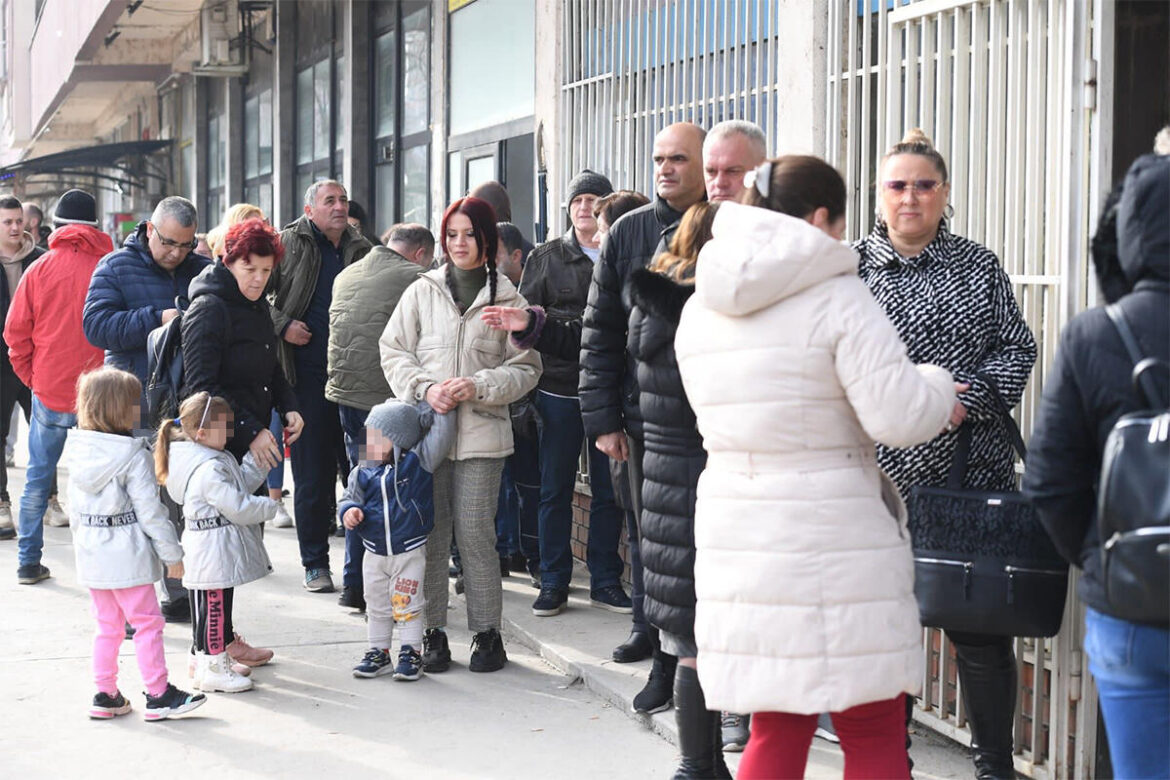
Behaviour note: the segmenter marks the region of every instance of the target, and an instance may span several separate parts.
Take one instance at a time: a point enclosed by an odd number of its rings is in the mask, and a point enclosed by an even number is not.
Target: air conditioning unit
[[[200,22],[201,44],[201,61],[192,68],[193,75],[219,77],[244,75],[249,69],[249,50],[241,30],[240,13],[236,0],[220,0],[220,2],[209,2],[202,7]]]

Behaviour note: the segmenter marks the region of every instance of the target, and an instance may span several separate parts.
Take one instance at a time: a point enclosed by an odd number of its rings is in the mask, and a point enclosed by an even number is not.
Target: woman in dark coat
[[[182,343],[184,366],[184,397],[202,391],[227,398],[233,409],[235,428],[226,448],[240,460],[250,450],[260,468],[269,469],[281,462],[283,447],[267,428],[274,406],[284,419],[290,443],[299,436],[304,422],[296,409],[296,398],[277,362],[277,345],[268,304],[263,295],[273,269],[284,254],[277,232],[260,219],[251,219],[232,226],[227,233],[222,260],[205,269],[190,285],[191,304],[182,321]]]
[[[946,432],[920,446],[898,449],[877,445],[878,463],[905,497],[914,485],[944,486],[958,439],[955,429],[964,424],[971,427],[972,439],[965,487],[986,490],[1015,490],[1014,453],[998,416],[992,381],[1009,409],[1019,402],[1036,358],[1036,344],[1018,308],[1008,277],[993,252],[971,240],[951,233],[944,217],[950,191],[945,161],[920,130],[913,130],[885,156],[880,167],[879,221],[869,236],[853,245],[860,256],[859,274],[897,330],[912,362],[937,364],[951,372],[956,382],[968,384],[969,389],[959,395]],[[1010,636],[947,632],[956,650],[958,672],[971,730],[977,779],[1014,778],[1012,730],[1017,693],[1015,660]]]

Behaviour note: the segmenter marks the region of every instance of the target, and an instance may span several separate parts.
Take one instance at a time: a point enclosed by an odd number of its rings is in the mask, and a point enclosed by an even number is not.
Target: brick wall
[[[586,548],[589,524],[589,511],[591,498],[588,485],[578,480],[573,500],[573,520],[571,540],[571,547],[574,558],[584,563],[586,559]],[[619,553],[625,565],[622,578],[628,589],[631,579],[629,560],[627,534],[623,523],[619,547]]]

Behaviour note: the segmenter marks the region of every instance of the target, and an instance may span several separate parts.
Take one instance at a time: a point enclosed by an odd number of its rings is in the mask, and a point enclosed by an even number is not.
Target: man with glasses
[[[84,305],[83,322],[85,336],[91,344],[105,351],[105,363],[135,374],[143,384],[144,392],[140,403],[144,420],[146,411],[145,389],[148,377],[147,340],[152,330],[169,322],[179,314],[178,305],[186,306],[189,284],[211,262],[208,258],[194,253],[197,213],[195,205],[183,197],[171,196],[159,202],[149,220],[141,222],[120,248],[104,257],[93,274]],[[162,605],[163,616],[172,622],[189,620],[189,607],[184,589],[176,579],[167,582],[167,598]],[[177,512],[172,510],[172,520],[177,519]]]

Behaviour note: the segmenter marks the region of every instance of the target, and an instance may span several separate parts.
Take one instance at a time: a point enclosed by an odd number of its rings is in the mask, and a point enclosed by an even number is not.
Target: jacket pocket
[[[502,363],[504,355],[504,346],[502,341],[487,338],[477,337],[471,341],[471,349],[475,355],[478,368],[494,368]]]

